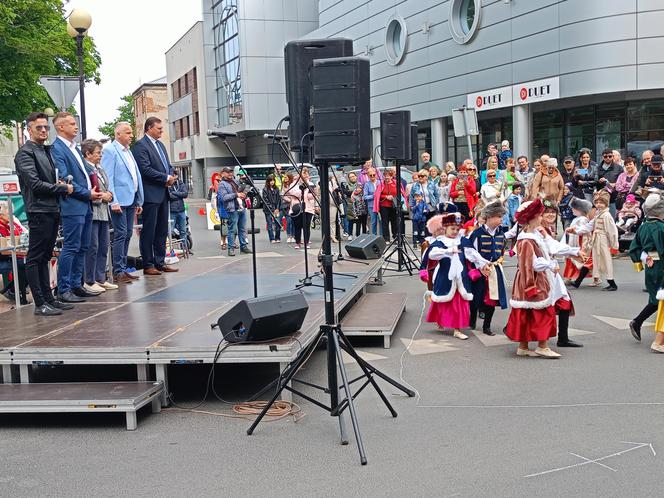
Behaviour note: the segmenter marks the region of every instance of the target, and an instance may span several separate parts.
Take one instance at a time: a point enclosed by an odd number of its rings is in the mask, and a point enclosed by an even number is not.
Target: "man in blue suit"
[[[161,119],[154,116],[147,118],[144,126],[145,136],[132,147],[132,151],[140,171],[143,184],[144,199],[143,206],[143,226],[139,245],[143,263],[143,275],[159,275],[163,272],[175,272],[179,270],[165,264],[165,252],[168,233],[169,203],[168,188],[174,183],[175,179],[165,146],[159,140],[163,132],[163,125]]]
[[[113,282],[117,284],[129,284],[140,277],[127,273],[127,256],[136,214],[141,214],[144,196],[141,175],[135,159],[129,148],[133,135],[132,126],[127,122],[119,122],[115,128],[115,140],[103,150],[101,164],[107,174],[109,181],[108,189],[113,194],[113,201],[110,205],[110,211],[114,232],[112,250]]]
[[[58,177],[74,186],[71,195],[61,197],[60,202],[61,217],[64,239],[62,250],[58,262],[58,301],[73,303],[85,301],[85,298],[99,295],[83,289],[82,282],[85,255],[90,245],[92,218],[91,200],[101,200],[103,194],[92,185],[91,171],[86,165],[80,150],[75,141],[78,131],[78,126],[74,117],[68,112],[57,113],[53,120],[57,135],[51,149],[51,153],[58,172]]]

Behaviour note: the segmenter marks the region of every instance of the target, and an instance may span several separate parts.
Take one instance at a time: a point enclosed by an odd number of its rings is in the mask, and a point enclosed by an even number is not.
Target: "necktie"
[[[163,164],[165,172],[166,171],[168,171],[168,163],[164,153],[163,152],[160,146],[160,142],[155,142],[155,145]]]

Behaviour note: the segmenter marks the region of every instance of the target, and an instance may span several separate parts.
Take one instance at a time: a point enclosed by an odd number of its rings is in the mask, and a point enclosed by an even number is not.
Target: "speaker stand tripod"
[[[331,416],[338,417],[342,444],[348,444],[345,426],[342,416],[345,409],[349,411],[361,463],[366,466],[367,460],[358,423],[354,400],[369,384],[374,388],[392,416],[397,417],[396,412],[378,385],[374,376],[378,376],[411,397],[415,396],[414,392],[382,373],[359,356],[342,331],[340,325],[336,323],[332,266],[333,262],[330,235],[330,204],[325,202],[321,206],[321,223],[323,240],[322,253],[322,272],[324,276],[325,300],[325,323],[320,329],[315,339],[299,353],[297,358],[289,365],[280,377],[271,384],[265,391],[275,386],[277,390],[247,431],[248,436],[252,434],[269,409],[281,395],[284,389],[298,395],[330,413]],[[302,383],[330,394],[330,405],[320,402],[288,385],[321,341],[323,337],[327,337],[327,363],[328,383],[325,387],[307,383]],[[342,349],[356,361],[363,373],[355,379],[349,380],[343,360]],[[323,163],[319,169],[321,176],[321,197],[326,198],[329,190],[327,164]],[[351,391],[350,385],[363,379],[364,383],[356,391],[354,395]],[[345,396],[340,402],[338,378],[340,374],[342,388]]]
[[[397,235],[385,249],[384,264],[383,271],[395,271],[399,273],[406,271],[411,275],[419,270],[420,262],[418,257],[407,242],[404,233],[404,214],[402,208],[401,175],[401,163],[396,160],[396,176],[398,183],[396,190],[397,208],[398,212]],[[388,266],[391,264],[396,264],[396,268]]]

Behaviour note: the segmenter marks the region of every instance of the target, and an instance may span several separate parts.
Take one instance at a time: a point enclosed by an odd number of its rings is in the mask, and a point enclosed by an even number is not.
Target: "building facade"
[[[560,157],[566,154],[576,155],[580,147],[589,147],[597,159],[605,146],[635,155],[664,137],[664,2],[657,0],[325,0],[319,1],[319,27],[305,38],[349,37],[354,40],[355,53],[371,60],[371,105],[374,145],[379,141],[379,112],[407,108],[420,128],[420,148],[431,149],[434,162],[461,161],[468,156],[467,138],[455,138],[451,116],[453,109],[465,106],[476,108],[480,134],[472,138],[473,157],[484,154],[488,143],[509,139],[516,154],[531,156],[547,153]]]
[[[168,104],[167,79],[165,76],[156,80],[149,82],[143,84],[132,93],[134,104],[134,115],[136,127],[136,141],[144,136],[144,126],[145,122],[148,117],[155,116],[161,119],[164,125],[164,132],[162,139],[165,143],[169,143],[170,139],[170,132],[168,124]]]

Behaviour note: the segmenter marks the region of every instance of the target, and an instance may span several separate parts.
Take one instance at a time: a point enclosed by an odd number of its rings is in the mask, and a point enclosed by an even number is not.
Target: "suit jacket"
[[[84,166],[86,173],[84,173],[79,164],[77,159],[65,143],[57,137],[51,147],[51,154],[57,169],[59,178],[65,180],[67,176],[72,175],[72,180],[73,190],[72,194],[61,198],[60,202],[61,216],[76,215],[85,215],[91,211],[91,195],[85,175],[89,175],[91,171],[85,162],[77,146],[77,151]]]
[[[146,135],[132,147],[132,152],[140,169],[143,184],[144,200],[145,203],[160,203],[168,198],[168,190],[166,184],[169,175],[172,175],[173,170],[169,160],[166,149],[160,141],[155,142],[161,150],[166,160],[166,164],[164,164],[150,138]]]
[[[129,207],[134,205],[135,197],[137,206],[142,206],[143,202],[143,186],[139,169],[136,170],[138,185],[137,197],[135,194],[133,179],[129,169],[130,167],[122,153],[122,146],[114,140],[111,144],[104,148],[101,160],[101,165],[109,178],[108,189],[113,195],[113,201],[110,205],[118,204],[123,207]]]
[[[26,141],[15,156],[15,163],[25,207],[27,213],[59,213],[60,209],[59,202],[60,196],[68,194],[66,185],[56,183],[55,166],[50,154],[50,146],[43,146],[31,141]]]

